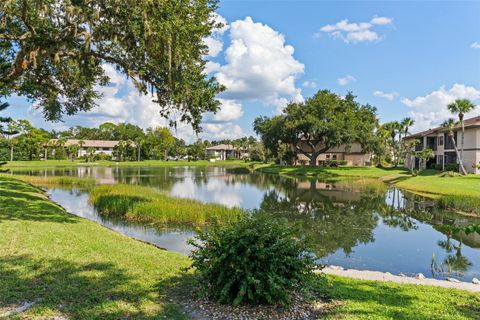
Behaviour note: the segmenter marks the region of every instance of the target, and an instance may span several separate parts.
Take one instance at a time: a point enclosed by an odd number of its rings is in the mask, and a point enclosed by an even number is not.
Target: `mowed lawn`
[[[36,303],[22,315],[22,319],[49,319],[55,316],[65,316],[71,319],[185,319],[179,307],[168,300],[166,294],[181,273],[181,269],[189,265],[189,259],[176,253],[171,253],[131,239],[116,233],[87,220],[68,214],[61,208],[48,200],[39,190],[23,182],[0,176],[0,314],[27,301]]]
[[[296,176],[302,176],[323,178],[327,179],[344,178],[380,178],[385,181],[392,180],[401,177],[408,176],[409,172],[403,168],[388,168],[366,167],[358,167],[346,166],[334,168],[322,167],[298,166],[289,166],[272,165],[263,167],[258,170],[266,173]]]
[[[115,161],[98,161],[89,163],[79,160],[72,161],[70,160],[49,160],[43,161],[38,160],[34,161],[13,161],[6,164],[6,168],[39,168],[62,167],[89,166],[105,166],[109,167],[113,166],[130,167],[141,167],[143,166],[148,167],[181,166],[251,166],[260,165],[263,163],[257,162],[246,162],[243,160],[228,160],[211,162],[207,160],[189,161],[185,160],[173,161],[156,160],[134,161],[117,162]]]
[[[409,177],[408,179],[402,180],[396,183],[396,186],[419,193],[445,195],[452,195],[469,196],[480,197],[480,175],[473,175],[449,177],[448,176],[444,177],[440,176],[438,171],[432,171],[428,170],[415,177]]]

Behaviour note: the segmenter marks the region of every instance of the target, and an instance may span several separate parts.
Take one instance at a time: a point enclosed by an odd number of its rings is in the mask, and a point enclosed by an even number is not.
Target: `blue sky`
[[[410,116],[416,120],[415,131],[436,125],[449,116],[444,106],[456,98],[469,98],[480,106],[480,2],[448,1],[372,1],[368,2],[322,1],[224,1],[220,2],[217,19],[228,24],[207,41],[211,49],[209,71],[228,87],[227,91],[220,96],[223,106],[219,114],[205,116],[204,133],[200,136],[211,139],[233,137],[252,133],[251,123],[256,116],[278,114],[286,101],[306,99],[320,89],[329,89],[342,95],[351,90],[361,102],[376,106],[381,121],[388,121]],[[75,124],[95,125],[105,121],[128,121],[144,127],[167,124],[158,115],[149,97],[139,97],[129,82],[109,68],[108,73],[113,77],[112,85],[102,89],[104,96],[99,102],[100,107],[90,112],[67,118],[63,124],[46,124],[24,99],[11,97],[9,112],[13,117],[30,119],[38,126],[61,129]],[[177,134],[190,141],[196,137],[187,126],[179,127]],[[480,108],[470,115],[480,115]]]

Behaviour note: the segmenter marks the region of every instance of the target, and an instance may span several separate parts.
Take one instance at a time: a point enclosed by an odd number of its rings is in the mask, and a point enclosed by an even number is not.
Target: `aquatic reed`
[[[201,226],[232,221],[236,221],[244,214],[243,210],[236,208],[228,208],[224,206],[215,204],[206,204],[199,201],[189,199],[177,198],[166,194],[154,188],[141,186],[116,184],[118,185],[110,185],[96,186],[91,190],[89,200],[101,214],[123,218],[132,221],[136,221],[161,225],[182,225]]]

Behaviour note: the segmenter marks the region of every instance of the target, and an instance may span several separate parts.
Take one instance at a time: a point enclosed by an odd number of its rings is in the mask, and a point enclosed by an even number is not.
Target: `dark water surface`
[[[136,184],[154,187],[165,191],[175,196],[248,209],[260,209],[299,225],[302,234],[312,241],[312,246],[322,263],[338,265],[348,268],[375,270],[410,275],[421,272],[429,277],[444,278],[448,276],[468,281],[475,277],[480,278],[480,234],[467,235],[451,233],[451,227],[473,223],[480,223],[480,219],[461,216],[454,213],[438,211],[429,202],[376,181],[362,180],[334,182],[288,178],[260,173],[242,174],[231,174],[226,167],[183,167],[139,168],[117,167],[112,168],[98,167],[77,167],[46,170],[16,171],[12,173],[49,176],[64,175],[79,177],[94,177],[101,183],[111,184],[115,183]],[[196,234],[191,230],[157,229],[153,227],[134,224],[100,216],[88,202],[88,190],[54,188],[47,191],[51,198],[72,213],[90,219],[126,235],[184,254],[190,251],[185,241]]]

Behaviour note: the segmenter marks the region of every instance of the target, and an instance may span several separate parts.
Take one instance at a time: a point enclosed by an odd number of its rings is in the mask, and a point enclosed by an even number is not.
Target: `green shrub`
[[[308,290],[314,278],[313,272],[315,265],[312,256],[307,249],[304,242],[294,237],[294,230],[286,224],[258,214],[248,216],[236,223],[213,227],[205,231],[200,232],[196,238],[189,242],[196,248],[191,252],[192,264],[199,276],[201,285],[207,295],[215,301],[226,304],[248,304],[252,305],[265,304],[290,304],[292,293]]]
[[[453,171],[458,172],[459,170],[459,164],[446,164],[445,167],[444,171]]]
[[[348,162],[345,160],[323,160],[319,161],[319,163],[320,166],[329,167],[334,167],[343,166],[347,165]]]

